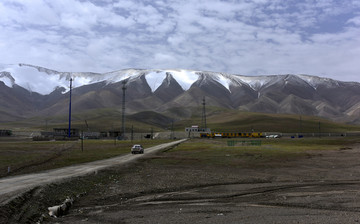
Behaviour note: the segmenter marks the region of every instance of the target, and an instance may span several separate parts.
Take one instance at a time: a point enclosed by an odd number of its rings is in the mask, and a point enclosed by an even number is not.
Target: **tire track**
[[[235,193],[216,194],[217,190],[212,192],[210,188],[219,188],[234,187],[244,185],[244,183],[217,184],[177,191],[160,193],[130,198],[125,204],[139,206],[168,204],[177,205],[181,204],[184,205],[208,205],[239,204],[242,206],[276,207],[293,208],[298,208],[315,209],[356,212],[360,212],[360,206],[351,207],[351,208],[331,205],[332,206],[319,206],[309,203],[309,205],[298,203],[281,202],[271,202],[271,198],[266,201],[263,200],[270,196],[264,196],[271,194],[274,198],[274,195],[284,193],[291,191],[292,193],[297,192],[305,196],[320,194],[333,193],[333,191],[313,192],[312,190],[319,187],[331,189],[334,187],[343,189],[344,193],[350,193],[346,189],[352,188],[360,186],[360,180],[345,181],[312,182],[302,183],[254,183],[254,185],[268,185],[241,190]],[[265,198],[262,200],[255,202],[260,198]],[[205,188],[207,193],[203,193]]]

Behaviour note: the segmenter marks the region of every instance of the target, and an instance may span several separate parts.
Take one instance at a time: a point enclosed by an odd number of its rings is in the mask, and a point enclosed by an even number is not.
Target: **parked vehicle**
[[[274,135],[269,135],[265,137],[267,138],[280,138],[281,136],[276,134]]]
[[[142,145],[136,144],[132,146],[131,151],[132,154],[143,154],[144,152],[144,147],[143,149]]]
[[[264,137],[262,132],[254,132],[242,133],[224,132],[212,132],[210,133],[200,133],[200,137],[203,138],[240,138],[260,138]]]

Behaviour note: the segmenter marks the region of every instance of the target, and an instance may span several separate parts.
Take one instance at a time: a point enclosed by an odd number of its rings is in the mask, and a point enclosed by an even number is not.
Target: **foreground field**
[[[131,147],[135,142],[129,141],[100,140],[68,141],[33,141],[29,139],[23,139],[17,140],[14,138],[9,138],[7,139],[0,139],[0,177],[29,173],[62,167],[109,158],[129,153]],[[170,140],[141,140],[136,143],[141,143],[145,148],[167,142]]]
[[[191,220],[196,223],[355,223],[360,221],[360,164],[358,160],[360,154],[359,139],[349,138],[323,138],[321,139],[275,139],[263,140],[261,146],[238,145],[228,146],[226,139],[199,139],[191,140],[167,151],[152,155],[135,163],[111,168],[90,176],[75,178],[62,183],[58,183],[34,190],[1,208],[3,221],[8,222],[22,222],[43,220],[44,222],[67,223],[187,223]],[[41,215],[47,213],[47,207],[59,204],[68,196],[75,198],[75,202],[68,215],[56,219]]]

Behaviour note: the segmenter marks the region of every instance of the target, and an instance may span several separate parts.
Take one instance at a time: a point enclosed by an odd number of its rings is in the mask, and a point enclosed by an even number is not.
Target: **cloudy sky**
[[[81,72],[79,71],[106,72],[128,68],[187,69],[223,72],[244,75],[297,74],[306,74],[332,78],[344,81],[360,81],[360,0],[193,0],[58,0],[0,0],[0,68],[4,70],[8,65],[20,63],[32,64],[60,71]]]

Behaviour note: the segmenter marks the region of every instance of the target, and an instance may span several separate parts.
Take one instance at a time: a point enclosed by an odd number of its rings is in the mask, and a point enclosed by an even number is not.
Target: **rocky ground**
[[[227,165],[206,165],[198,164],[196,160],[191,163],[182,161],[182,158],[173,159],[171,163],[162,161],[169,156],[165,151],[133,163],[107,169],[86,177],[77,177],[65,182],[52,184],[45,187],[35,189],[1,209],[1,222],[19,223],[32,222],[57,223],[216,223],[360,223],[360,146],[354,146],[330,151],[314,151],[308,152],[306,157],[281,162],[265,161],[262,166],[250,167]],[[61,203],[68,196],[74,198],[74,203],[67,214],[58,218],[48,217],[47,212],[47,207]]]

